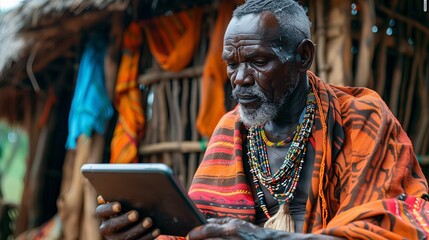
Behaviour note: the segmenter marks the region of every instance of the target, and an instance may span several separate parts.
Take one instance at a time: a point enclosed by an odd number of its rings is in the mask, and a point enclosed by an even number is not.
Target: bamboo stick
[[[175,126],[177,134],[176,135],[176,141],[180,142],[184,141],[184,130],[185,130],[182,125],[181,110],[180,105],[179,107],[180,100],[179,102],[180,97],[179,97],[181,90],[178,79],[173,79],[170,83],[172,87],[172,111],[173,115],[171,116],[175,121]],[[173,153],[174,160],[178,166],[177,165],[179,174],[180,172],[179,179],[180,179],[182,184],[185,185],[186,183],[186,165],[185,163],[183,154],[176,152]]]
[[[377,75],[375,83],[375,88],[379,95],[382,96],[384,92],[386,79],[386,75],[387,55],[387,38],[385,34],[382,34],[381,44],[380,44],[378,53],[377,68]]]
[[[326,81],[330,81],[327,78],[327,73],[328,69],[327,69],[325,52],[326,50],[326,31],[325,22],[324,15],[325,17],[324,10],[324,5],[322,0],[318,0],[316,3],[316,9],[317,31],[317,46],[316,50],[317,54],[316,58],[317,60],[318,71],[321,78],[322,79]]]
[[[327,36],[327,41],[326,46],[329,51],[327,51],[327,65],[329,69],[327,81],[333,84],[342,86],[350,84],[351,66],[351,55],[350,53],[351,39],[346,38],[349,34],[350,25],[349,17],[350,13],[346,9],[350,8],[350,0],[331,0],[328,17]]]
[[[372,77],[372,72],[371,65],[373,60],[374,42],[374,35],[372,32],[372,28],[375,24],[375,17],[374,0],[362,0],[358,2],[360,2],[362,11],[362,32],[360,42],[359,52],[356,72],[354,85],[363,87],[368,85]]]
[[[429,128],[429,106],[428,104],[429,100],[426,83],[425,82],[425,77],[428,77],[429,75],[428,71],[426,71],[426,76],[425,76],[423,64],[419,69],[418,74],[418,93],[420,100],[420,116],[419,121],[417,125],[417,132],[414,144],[416,153],[420,153],[423,147],[423,143],[425,135],[425,131]],[[423,46],[423,50],[428,46],[429,40],[429,35],[426,35]],[[423,56],[422,58],[422,62],[426,62],[426,51],[422,51]]]
[[[139,76],[138,81],[139,85],[149,85],[162,81],[174,79],[188,78],[192,78],[192,77],[201,75],[203,70],[203,66],[195,66],[197,67],[193,67],[187,68],[179,72],[160,71],[158,72],[149,72]]]
[[[188,78],[182,80],[182,93],[180,102],[181,102],[180,114],[181,120],[182,125],[180,126],[182,130],[183,137],[182,141],[185,141],[187,137],[187,130],[189,115],[189,86],[190,82]],[[183,186],[187,186],[187,182],[188,183],[192,177],[190,179],[189,172],[189,155],[188,157],[188,163],[184,166],[188,168],[186,170],[185,168],[186,179]]]
[[[159,129],[158,125],[160,122],[160,111],[164,111],[164,106],[161,106],[160,93],[161,95],[159,88],[160,88],[159,84],[155,84],[150,86],[153,93],[152,117],[151,118],[150,122],[150,126],[148,130],[151,134],[146,137],[149,139],[148,142],[144,142],[147,144],[157,143],[159,140]],[[157,160],[157,156],[153,155],[151,155],[149,160],[150,162],[154,162]]]
[[[404,57],[404,62],[401,67],[402,67],[402,71],[401,82],[400,84],[399,93],[398,110],[397,117],[400,122],[403,122],[406,117],[405,115],[406,113],[405,105],[408,98],[406,94],[408,89],[411,87],[408,82],[409,82],[410,71],[411,67],[411,62],[412,62],[410,58]],[[404,42],[400,42],[400,44],[408,44]]]
[[[343,27],[344,27],[344,33],[343,31],[344,39],[342,52],[343,62],[343,72],[344,76],[343,83],[348,86],[352,85],[353,81],[353,58],[351,50],[352,48],[351,24],[351,18],[350,14],[346,14]],[[342,5],[342,11],[348,13],[349,8],[350,4],[350,0],[345,2],[347,3]]]
[[[399,55],[397,58],[395,66],[393,71],[392,84],[390,91],[391,94],[389,103],[389,107],[394,115],[397,116],[398,112],[398,105],[400,85],[402,77],[402,67],[404,60],[403,61],[404,56]]]
[[[199,101],[198,94],[200,87],[201,81],[201,77],[195,77],[195,79],[191,81],[191,91],[190,110],[190,114],[191,140],[194,141],[194,142],[198,140],[198,136],[199,136],[196,125],[196,120],[198,112],[198,103]],[[197,160],[198,154],[196,153],[191,153],[189,157],[188,164],[188,179],[189,179],[187,187],[189,188],[192,182],[193,177],[195,172],[197,168]]]
[[[168,120],[167,105],[168,98],[166,96],[167,86],[167,82],[160,82],[159,85],[158,97],[160,101],[159,103],[160,109],[159,134],[159,141],[162,142],[166,142],[168,139],[167,124]],[[173,165],[172,159],[170,154],[166,152],[162,152],[162,158],[163,162],[170,166],[174,166]]]
[[[155,86],[153,85],[149,86],[149,87],[147,96],[145,100],[146,101],[147,111],[149,113],[146,117],[145,132],[143,140],[141,143],[141,144],[145,145],[150,144],[150,140],[152,139],[153,131],[153,123],[155,116],[154,110],[155,104],[155,102],[152,102],[152,104],[148,103],[148,98],[152,96],[153,96]]]
[[[414,98],[414,94],[416,83],[418,68],[421,67],[422,60],[423,54],[424,51],[417,51],[412,63],[412,67],[411,74],[409,80],[408,82],[407,80],[407,85],[409,85],[407,96],[404,108],[405,112],[404,117],[402,123],[403,129],[408,130],[410,122],[412,107],[412,103]],[[417,46],[421,46],[420,40],[417,36],[416,42]]]
[[[161,142],[159,143],[142,146],[140,146],[140,153],[143,155],[148,155],[161,153],[168,152],[192,153],[200,153],[204,151],[205,145],[203,144],[199,141],[184,141],[180,142],[174,141],[167,141],[165,142]]]

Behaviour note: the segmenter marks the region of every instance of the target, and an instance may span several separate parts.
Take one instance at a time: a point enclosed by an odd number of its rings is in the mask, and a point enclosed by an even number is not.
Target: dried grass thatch
[[[128,0],[26,0],[18,7],[0,16],[0,50],[2,53],[0,56],[0,86],[4,85],[11,82],[16,84],[28,74],[39,71],[50,62],[79,41],[79,37],[80,33],[83,29],[87,29],[102,21],[107,19],[113,11],[123,11],[128,4]]]

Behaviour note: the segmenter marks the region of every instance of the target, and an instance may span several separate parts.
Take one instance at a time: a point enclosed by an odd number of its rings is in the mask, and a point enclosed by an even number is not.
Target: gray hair
[[[303,39],[311,39],[311,34],[310,29],[311,23],[302,6],[294,0],[247,0],[246,2],[235,9],[233,13],[233,17],[239,18],[242,16],[249,14],[258,14],[266,11],[274,14],[279,22],[281,30],[280,35],[281,44],[287,44],[286,46],[288,50],[293,51]]]

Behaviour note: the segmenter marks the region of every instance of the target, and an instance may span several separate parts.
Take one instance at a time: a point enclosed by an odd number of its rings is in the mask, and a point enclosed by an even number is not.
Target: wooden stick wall
[[[312,68],[323,80],[336,85],[362,86],[372,88],[380,94],[403,125],[413,142],[416,153],[422,165],[429,164],[429,106],[428,102],[429,86],[429,60],[428,56],[429,46],[429,13],[424,13],[419,1],[415,0],[403,2],[396,0],[388,2],[369,0],[307,0],[301,2],[305,7],[312,23],[312,39],[316,46],[316,58]],[[199,85],[205,52],[209,41],[209,30],[214,19],[208,10],[204,25],[204,35],[192,66],[178,73],[163,72],[153,64],[149,66],[139,80],[140,84],[144,84],[151,116],[146,129],[146,135],[140,149],[140,153],[144,161],[163,161],[171,165],[178,174],[181,180],[188,185],[204,150],[204,143],[194,127],[199,98]],[[149,55],[146,57],[148,62],[155,62]]]
[[[319,76],[329,83],[340,85],[361,86],[372,88],[380,94],[401,123],[411,139],[417,156],[422,165],[429,165],[429,159],[429,60],[428,56],[429,48],[429,12],[423,12],[423,1],[415,0],[404,1],[344,0],[307,0],[301,1],[308,10],[308,14],[312,23],[313,40],[316,45],[318,55],[313,68]]]

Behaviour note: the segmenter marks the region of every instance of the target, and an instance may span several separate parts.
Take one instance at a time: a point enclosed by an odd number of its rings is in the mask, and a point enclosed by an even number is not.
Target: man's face
[[[233,88],[233,97],[237,99],[240,106],[240,111],[241,119],[246,126],[262,125],[275,118],[280,110],[285,106],[287,98],[295,88],[297,83],[295,62],[293,53],[287,52],[286,47],[282,47],[279,43],[280,31],[278,21],[272,13],[265,12],[257,15],[253,14],[246,15],[239,18],[233,18],[228,27],[224,37],[224,47],[222,55],[227,64],[227,73]]]

